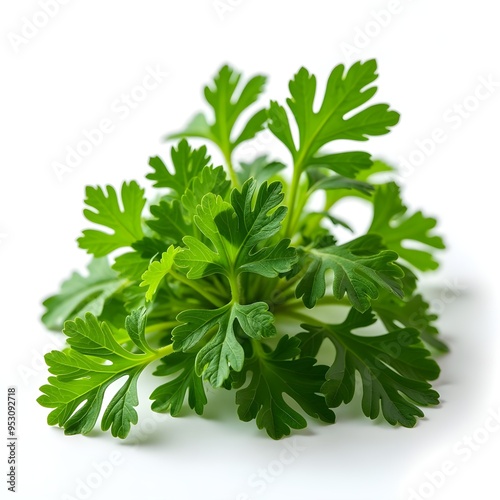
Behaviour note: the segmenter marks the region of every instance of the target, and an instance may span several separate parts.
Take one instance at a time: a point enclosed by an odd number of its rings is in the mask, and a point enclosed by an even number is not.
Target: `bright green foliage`
[[[170,201],[161,201],[158,205],[154,205],[150,207],[151,214],[156,218],[148,221],[147,222],[148,226],[167,241],[177,244],[180,244],[184,235],[192,233],[192,225],[185,219],[179,199]]]
[[[183,240],[187,247],[176,259],[178,266],[190,268],[186,275],[193,279],[205,277],[215,273],[222,274],[233,280],[242,272],[250,272],[271,278],[290,271],[297,258],[294,250],[288,248],[289,240],[283,240],[275,245],[255,250],[258,244],[271,238],[280,230],[281,222],[286,214],[286,208],[280,205],[284,197],[281,191],[281,183],[275,182],[269,185],[265,181],[256,194],[256,181],[250,180],[243,185],[241,192],[237,189],[232,191],[230,204],[211,192],[202,198],[194,220],[200,231],[211,242],[211,247],[192,236],[186,236]]]
[[[133,344],[140,352],[131,352],[116,341],[110,328],[106,323],[101,323],[90,313],[85,314],[85,320],[78,318],[65,324],[64,331],[70,348],[63,351],[52,351],[45,357],[50,373],[55,376],[49,378],[49,384],[42,387],[43,395],[37,400],[44,406],[55,409],[50,413],[48,421],[52,425],[57,424],[65,429],[66,434],[89,433],[94,427],[99,416],[105,391],[112,383],[125,377],[125,382],[115,395],[107,407],[102,418],[102,430],[111,429],[112,435],[123,438],[129,433],[131,425],[137,423],[137,414],[134,408],[138,404],[137,389],[137,380],[143,369],[151,362],[160,358],[170,350],[169,346],[155,351],[148,344],[145,338],[145,310],[138,310],[127,318],[126,326],[129,337]]]
[[[266,80],[265,76],[259,75],[255,76],[245,83],[241,82],[241,74],[225,64],[220,70],[214,79],[213,86],[205,86],[204,93],[207,102],[213,110],[213,121],[211,122],[201,113],[196,115],[183,131],[169,135],[166,139],[173,139],[185,137],[191,137],[207,139],[217,145],[228,163],[229,172],[233,181],[237,181],[231,160],[231,154],[236,147],[246,141],[254,138],[256,134],[262,130],[267,119],[267,113],[266,109],[260,109],[251,116],[238,134],[232,133],[243,112],[256,102],[263,91]]]
[[[265,109],[259,110],[249,119],[241,132],[235,138],[232,133],[234,127],[241,114],[259,98],[267,79],[263,76],[256,76],[240,86],[241,74],[226,65],[222,67],[214,80],[213,87],[207,86],[204,91],[205,97],[208,103],[213,109],[214,119],[211,125],[203,114],[197,114],[184,131],[170,135],[169,138],[190,137],[198,137],[208,139],[220,146],[222,150],[231,152],[236,146],[247,140],[252,138],[261,130],[267,118]]]
[[[310,177],[310,181],[311,187],[309,188],[310,192],[322,189],[326,191],[331,190],[356,190],[365,195],[366,196],[370,196],[374,188],[369,184],[365,182],[336,175],[324,175],[311,169],[308,173]],[[314,173],[314,176],[310,175]]]
[[[160,261],[155,261],[151,262],[147,270],[142,276],[143,281],[141,282],[140,286],[148,286],[148,289],[145,295],[146,301],[151,301],[158,287],[165,276],[171,272],[174,262],[175,255],[181,250],[170,245],[166,252],[163,253]]]
[[[190,351],[201,344],[202,346],[196,357],[195,364],[197,374],[202,375],[215,387],[221,387],[230,373],[231,369],[237,372],[243,368],[244,360],[244,349],[236,337],[237,333],[236,326],[240,330],[239,335],[244,335],[248,338],[259,339],[270,337],[276,333],[273,323],[274,317],[268,310],[267,303],[257,302],[252,304],[244,305],[236,303],[231,303],[221,308],[212,310],[187,310],[179,314],[177,319],[184,323],[173,330],[174,350]],[[210,337],[209,335],[216,327],[216,331]]]
[[[370,86],[377,78],[375,60],[362,63],[358,62],[346,71],[342,64],[334,68],[328,80],[323,100],[318,112],[313,110],[316,93],[316,77],[308,72],[305,68],[301,68],[289,85],[291,97],[287,99],[287,103],[295,119],[299,132],[300,140],[298,146],[293,139],[291,127],[285,108],[273,101],[270,108],[271,121],[269,128],[291,152],[295,160],[299,160],[301,166],[306,167],[315,163],[330,165],[332,169],[340,173],[335,166],[338,161],[346,159],[335,155],[325,155],[315,156],[320,149],[334,140],[344,139],[366,141],[368,137],[386,134],[399,120],[399,114],[390,110],[387,104],[377,104],[366,107],[354,114],[351,113],[367,103],[374,95],[378,88]],[[349,153],[351,166],[348,171],[354,172],[358,169],[369,165],[363,153]],[[350,113],[350,118],[344,117]]]
[[[444,353],[447,349],[436,328],[437,317],[418,287],[418,273],[438,267],[433,251],[445,248],[442,240],[434,231],[437,220],[406,210],[391,167],[354,146],[342,151],[341,144],[387,134],[400,118],[387,104],[374,104],[376,61],[334,67],[321,97],[316,93],[316,77],[302,67],[289,84],[290,96],[284,106],[275,102],[257,104],[267,79],[260,75],[246,80],[230,66],[223,66],[203,92],[212,115],[197,114],[183,131],[167,136],[175,141],[166,160],[153,156],[146,176],[155,191],[147,207],[144,192],[135,181],[124,182],[119,193],[111,186],[87,188],[85,217],[98,227],[85,230],[77,243],[93,256],[86,276],[75,273],[63,283],[59,293],[45,300],[42,320],[49,329],[63,329],[68,347],[45,355],[51,375],[38,401],[51,410],[47,422],[62,427],[67,434],[88,434],[100,419],[102,429],[124,439],[138,421],[138,377],[152,363],[157,386],[150,396],[152,410],[182,416],[185,405],[201,416],[209,402],[207,386],[234,391],[239,419],[253,421],[275,440],[307,426],[307,417],[333,424],[336,406],[351,403],[357,390],[362,393],[362,413],[373,419],[381,415],[391,424],[412,427],[423,414],[421,407],[437,404],[439,396],[429,383],[438,377],[439,369],[426,345]],[[238,157],[239,146],[266,128],[285,146],[285,157],[279,161],[263,154],[249,161]],[[357,220],[339,215],[337,202],[348,203],[353,196],[371,205],[373,217],[367,232],[354,232]],[[225,165],[212,165],[209,148],[217,146]],[[335,317],[350,309],[343,323],[322,319]],[[192,147],[187,138],[205,139],[208,144]],[[318,207],[318,190],[325,203]],[[353,232],[346,242],[346,230]]]
[[[93,229],[84,230],[82,236],[78,240],[79,246],[91,253],[96,257],[102,257],[119,248],[129,246],[138,239],[142,238],[143,234],[141,219],[142,211],[145,205],[144,190],[140,188],[136,182],[132,181],[128,184],[124,183],[121,190],[121,203],[123,210],[121,209],[117,194],[113,187],[107,185],[106,194],[102,188],[87,187],[85,203],[94,210],[84,209],[84,215],[89,221],[103,226],[113,231],[113,234]]]
[[[180,198],[191,185],[194,180],[210,162],[210,158],[207,154],[207,150],[205,146],[198,149],[191,148],[186,140],[182,140],[179,144],[177,148],[173,147],[171,151],[171,158],[173,166],[173,173],[170,172],[167,167],[159,157],[151,157],[149,163],[155,172],[146,175],[146,177],[154,182],[153,186],[159,188],[168,188],[171,190],[170,195]]]
[[[305,255],[306,271],[296,289],[296,297],[302,297],[306,307],[313,308],[318,300],[325,295],[326,271],[333,270],[333,296],[338,299],[342,299],[346,293],[353,307],[362,312],[368,309],[372,300],[378,298],[380,289],[386,289],[398,296],[403,295],[400,279],[404,274],[401,268],[394,263],[398,257],[397,253],[385,250],[372,254],[372,238],[366,236],[339,246],[335,245],[311,250]],[[357,253],[361,249],[370,252],[366,255]]]
[[[204,196],[210,193],[224,197],[225,197],[231,185],[230,181],[226,180],[226,175],[222,166],[215,168],[211,168],[205,167],[198,176],[194,178],[191,187],[186,190],[182,197],[182,205],[190,216],[197,214],[197,208]]]
[[[371,155],[365,152],[357,151],[352,152],[334,153],[312,158],[308,161],[310,166],[321,167],[326,168],[343,176],[353,178],[362,170],[369,169],[372,165]]]

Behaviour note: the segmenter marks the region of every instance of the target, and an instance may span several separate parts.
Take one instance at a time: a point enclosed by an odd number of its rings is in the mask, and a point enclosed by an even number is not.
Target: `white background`
[[[473,96],[481,78],[500,82],[498,13],[492,0],[460,1],[400,0],[400,8],[383,26],[373,15],[395,3],[388,0],[328,1],[222,0],[217,11],[212,0],[176,1],[71,0],[25,43],[20,42],[23,26],[41,10],[37,1],[2,2],[0,13],[1,56],[0,105],[1,128],[0,167],[0,265],[2,353],[2,390],[16,384],[19,392],[19,470],[17,499],[119,498],[298,499],[305,498],[355,500],[498,498],[499,433],[481,431],[490,411],[500,411],[498,392],[498,296],[494,281],[498,276],[497,251],[500,89],[497,85],[475,110]],[[164,134],[182,127],[190,116],[202,107],[201,89],[222,63],[229,62],[249,75],[260,71],[271,76],[266,98],[285,99],[288,79],[303,64],[323,82],[334,64],[375,57],[379,62],[379,101],[387,101],[403,115],[399,126],[390,134],[361,146],[397,164],[417,148],[415,141],[429,139],[436,128],[444,129],[446,139],[403,180],[409,205],[437,215],[450,250],[442,256],[442,271],[426,286],[442,316],[439,324],[453,351],[439,361],[444,371],[436,386],[442,396],[442,406],[426,411],[426,416],[412,431],[365,419],[354,405],[337,410],[338,423],[332,427],[314,423],[291,439],[274,443],[253,425],[237,421],[232,394],[211,391],[205,417],[157,418],[149,409],[147,397],[142,397],[140,423],[124,443],[96,430],[90,437],[69,437],[45,424],[47,411],[34,402],[46,375],[39,356],[61,337],[47,332],[40,322],[41,300],[54,291],[72,269],[83,269],[89,257],[74,243],[85,223],[81,214],[85,186],[135,179],[143,184],[149,155],[167,155],[167,146],[159,140]],[[59,180],[52,166],[83,138],[83,130],[95,128],[103,118],[111,119],[115,127],[85,160]],[[169,75],[126,117],[116,111],[114,102],[143,81],[147,68],[157,66]],[[453,473],[438,488],[424,484],[444,464],[451,461]],[[94,465],[119,457],[111,473],[98,476]],[[287,465],[279,461],[287,444],[299,449]],[[465,101],[471,110],[468,117],[458,119],[453,107]],[[143,377],[139,393],[146,395],[152,387],[151,377]],[[6,472],[7,448],[1,446],[0,470]],[[482,444],[463,444],[466,435],[474,435]],[[254,481],[262,469],[272,481]],[[346,43],[358,51],[352,56],[346,53]],[[2,479],[1,498],[7,498],[6,485]],[[368,29],[370,36],[363,41],[360,32]],[[91,490],[77,486],[90,481]]]

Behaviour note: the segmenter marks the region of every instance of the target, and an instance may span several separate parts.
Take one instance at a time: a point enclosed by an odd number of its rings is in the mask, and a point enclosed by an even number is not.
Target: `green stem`
[[[349,300],[349,299],[345,297],[341,299],[338,299],[332,295],[327,295],[318,300],[317,306],[326,305],[341,305],[352,306],[352,304]]]
[[[283,302],[276,305],[275,308],[274,313],[278,315],[285,316],[291,315],[294,310],[306,308],[305,307],[301,299],[295,299],[294,294],[289,296],[283,296]],[[335,305],[350,306],[352,305],[349,300],[345,298],[340,300],[330,295],[328,295],[319,300],[315,307],[330,305]]]
[[[152,339],[151,337],[156,337],[150,334],[158,333],[161,329],[166,327],[175,326],[180,323],[176,321],[170,321],[172,322],[158,323],[146,327],[145,334],[149,334],[148,339],[148,343],[150,343]],[[147,357],[146,362],[148,363],[173,352],[172,344],[159,348],[155,352],[151,354],[151,361]],[[114,336],[115,341],[121,345],[127,343],[131,341],[130,336],[125,331],[122,335],[120,329]],[[144,360],[140,362],[143,363]]]
[[[288,207],[289,209],[287,219],[287,223],[285,229],[285,236],[291,239],[294,233],[294,216],[295,204],[299,187],[301,174],[302,174],[300,165],[296,162],[294,165],[294,172],[293,174],[291,188],[288,200]]]
[[[151,333],[158,331],[163,330],[177,326],[179,322],[175,320],[171,321],[169,321],[156,323],[148,326],[146,326],[145,331],[146,334]]]
[[[286,315],[289,317],[293,317],[301,321],[301,323],[305,323],[319,326],[323,326],[325,324],[324,323],[313,318],[303,313],[291,310],[287,310]]]
[[[275,305],[275,312],[279,311],[280,314],[286,314],[290,310],[303,308],[305,307],[301,299],[297,299],[291,294],[283,297],[283,301]]]
[[[238,292],[239,302],[243,304],[243,302],[244,304],[246,299],[245,288],[243,278],[241,274],[237,277]]]
[[[238,280],[234,275],[232,275],[228,277],[228,279],[230,284],[231,290],[232,301],[235,302],[240,303],[240,292]]]
[[[314,189],[309,189],[303,192],[300,197],[295,208],[295,215],[292,221],[292,228],[293,230],[291,234],[293,235],[296,231],[299,222],[301,217],[304,212],[307,203],[310,197],[314,193]]]
[[[228,147],[227,148],[225,147],[226,148],[221,148],[228,170],[231,182],[234,188],[235,187],[239,187],[239,181],[238,179],[232,162],[231,153]]]
[[[190,287],[195,291],[202,296],[207,300],[217,307],[221,307],[225,305],[221,300],[213,295],[209,292],[201,288],[197,285],[195,281],[191,280],[186,277],[181,273],[179,273],[172,269],[170,273],[175,279],[185,284]]]
[[[151,354],[149,363],[150,362],[151,362],[166,356],[173,353],[174,352],[173,345],[174,344],[169,344],[169,345],[162,347],[158,349],[153,353]]]

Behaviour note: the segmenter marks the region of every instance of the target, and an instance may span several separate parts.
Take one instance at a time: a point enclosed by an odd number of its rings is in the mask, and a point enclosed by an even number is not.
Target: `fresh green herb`
[[[146,209],[145,191],[133,180],[120,188],[87,187],[85,217],[95,225],[78,239],[79,246],[92,255],[87,277],[75,273],[62,285],[60,293],[46,300],[43,321],[49,329],[63,329],[68,347],[45,355],[51,376],[41,389],[40,404],[51,409],[48,424],[62,426],[67,434],[91,432],[101,415],[101,428],[124,439],[138,419],[137,380],[145,368],[156,362],[155,376],[161,380],[151,396],[153,410],[178,415],[186,402],[200,416],[207,402],[206,385],[234,390],[238,414],[242,421],[256,420],[257,426],[276,440],[306,426],[305,414],[331,424],[336,419],[332,409],[352,401],[356,390],[361,391],[361,411],[372,420],[381,414],[391,424],[412,427],[423,414],[421,407],[438,404],[438,395],[428,382],[436,379],[440,371],[430,352],[447,350],[434,324],[437,317],[417,289],[417,272],[433,270],[439,265],[430,251],[445,248],[442,239],[433,232],[437,220],[409,211],[401,200],[400,189],[392,180],[374,185],[374,174],[382,173],[390,180],[393,169],[362,150],[331,152],[334,141],[361,141],[388,133],[400,118],[387,104],[371,104],[376,90],[376,61],[334,67],[322,96],[316,96],[316,78],[303,68],[291,79],[286,107],[272,101],[267,108],[249,109],[262,94],[266,78],[259,75],[245,82],[240,74],[225,65],[204,92],[213,116],[197,115],[185,129],[166,138],[178,141],[171,149],[170,160],[150,158],[151,172],[146,175],[158,192]],[[266,127],[290,152],[283,162],[260,156],[248,163],[238,159],[238,146],[252,139]],[[367,231],[341,243],[338,238],[352,230],[349,223],[337,217],[339,201],[354,196],[371,204],[373,217]],[[208,140],[225,159],[225,166],[213,166],[206,144],[195,148],[186,138]],[[317,191],[324,192],[324,207],[310,201]],[[106,391],[113,390],[110,402],[102,409]],[[291,181],[281,174],[290,163]]]

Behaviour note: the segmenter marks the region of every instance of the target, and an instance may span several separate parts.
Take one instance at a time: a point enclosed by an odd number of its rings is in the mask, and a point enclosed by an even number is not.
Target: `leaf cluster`
[[[267,79],[259,75],[245,81],[240,73],[224,65],[204,91],[210,113],[197,114],[185,128],[167,137],[172,144],[167,157],[152,156],[146,177],[157,194],[147,201],[144,188],[133,180],[120,187],[87,187],[84,214],[90,224],[78,240],[79,246],[92,256],[86,276],[74,272],[57,293],[45,300],[42,320],[49,329],[64,331],[68,347],[45,355],[50,375],[38,402],[51,410],[47,422],[62,427],[67,434],[89,433],[100,419],[102,429],[124,439],[138,419],[138,378],[152,364],[159,384],[150,397],[152,410],[178,416],[186,404],[200,416],[207,402],[207,386],[234,391],[239,419],[253,421],[276,440],[308,425],[305,416],[333,424],[336,406],[351,403],[357,390],[361,393],[361,411],[372,420],[382,415],[389,424],[413,427],[425,406],[436,405],[440,398],[431,385],[440,371],[430,352],[447,351],[435,325],[436,317],[417,288],[417,274],[438,268],[434,252],[445,247],[435,230],[436,220],[406,208],[399,187],[391,178],[392,168],[359,148],[339,151],[340,146],[387,134],[400,118],[386,103],[375,103],[377,68],[375,60],[334,67],[320,96],[315,76],[302,67],[289,83],[290,95],[283,104],[274,101],[256,108]],[[288,156],[278,161],[261,155],[249,162],[239,159],[239,146],[253,140],[266,127],[285,148]],[[338,202],[354,196],[370,205],[372,217],[365,234],[352,234],[351,223],[338,217]],[[209,148],[218,150],[225,165],[213,164]],[[324,192],[324,207],[311,202],[318,190]],[[374,182],[382,171],[388,181]],[[290,179],[282,173],[289,167]]]

